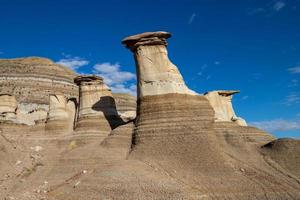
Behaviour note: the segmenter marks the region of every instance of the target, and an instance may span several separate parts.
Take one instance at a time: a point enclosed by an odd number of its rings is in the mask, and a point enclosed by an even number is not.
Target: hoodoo
[[[137,116],[134,132],[133,149],[130,154],[130,159],[139,160],[149,163],[149,166],[158,166],[171,177],[175,177],[183,183],[190,186],[198,191],[205,192],[204,198],[211,199],[247,199],[254,194],[257,199],[292,198],[298,197],[297,191],[299,187],[293,179],[287,180],[282,173],[271,167],[269,163],[265,161],[260,152],[260,143],[270,141],[272,137],[257,129],[245,126],[246,123],[236,123],[237,118],[232,108],[231,97],[236,91],[218,91],[205,95],[198,95],[188,89],[175,65],[171,63],[167,55],[166,40],[171,34],[164,32],[149,32],[125,38],[122,43],[134,53],[137,71],[138,87]]]
[[[166,50],[167,43],[166,39],[172,36],[167,32],[149,32],[140,34],[133,36],[127,37],[121,42],[134,53],[134,55],[137,67],[138,79],[138,97],[141,98],[145,96],[152,95],[156,95],[173,93],[188,94],[196,94],[195,92],[190,90],[186,85],[180,73],[175,65],[169,60],[168,55],[167,48]]]
[[[104,80],[100,77],[92,75],[87,75],[85,76],[79,76],[75,78],[75,83],[79,84],[79,100],[79,110],[77,122],[76,127],[76,132],[91,133],[96,133],[105,136],[109,134],[111,130],[121,124],[123,123],[117,112],[115,102],[112,96],[111,90],[108,87],[103,81]]]
[[[148,141],[148,139],[164,136],[198,134],[206,127],[208,133],[213,122],[213,110],[209,104],[208,100],[202,96],[197,95],[186,86],[182,76],[176,66],[168,59],[167,44],[166,39],[172,36],[166,32],[148,32],[125,38],[122,43],[133,52],[137,68],[138,88],[138,95],[137,116],[135,138],[135,142],[142,140]],[[203,129],[198,129],[199,125]],[[187,131],[187,127],[192,131]]]
[[[221,90],[223,91],[216,91],[208,92],[204,94],[208,99],[215,112],[215,121],[220,122],[234,122],[242,126],[247,126],[247,124],[245,120],[241,118],[236,116],[235,112],[232,105],[232,99],[233,95],[239,93],[239,91],[227,91]]]

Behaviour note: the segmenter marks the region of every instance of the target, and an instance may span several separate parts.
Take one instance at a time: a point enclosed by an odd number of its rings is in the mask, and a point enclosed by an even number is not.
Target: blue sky
[[[133,58],[131,53],[121,45],[120,41],[126,36],[147,31],[165,30],[172,33],[173,37],[169,39],[169,54],[172,61],[177,65],[189,87],[199,93],[219,89],[238,89],[242,92],[234,97],[234,104],[237,114],[251,123],[270,131],[279,137],[300,137],[300,0],[262,0],[224,1],[210,0],[154,1],[136,0],[120,1],[112,0],[108,1],[84,0],[0,0],[0,58],[7,58],[31,56],[38,56],[47,57],[57,62],[65,64],[73,68],[80,73],[96,73],[105,77],[109,85],[117,92],[124,91],[131,92],[135,91],[135,67]]]

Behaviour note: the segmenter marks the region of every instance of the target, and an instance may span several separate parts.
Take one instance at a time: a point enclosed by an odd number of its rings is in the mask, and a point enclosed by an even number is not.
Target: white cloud
[[[300,66],[296,66],[298,67],[293,67],[288,69],[289,72],[293,74],[300,74]]]
[[[253,126],[257,127],[270,132],[281,131],[293,131],[300,130],[300,120],[289,120],[279,119],[276,119],[268,121],[252,122],[248,123]]]
[[[75,70],[81,67],[89,64],[89,61],[86,60],[80,57],[71,57],[70,55],[66,55],[65,58],[61,59],[58,61],[56,63],[67,67],[73,70]]]
[[[284,8],[286,5],[286,3],[282,1],[278,1],[274,3],[276,4],[273,5],[273,10],[277,11],[277,12]]]
[[[189,20],[188,24],[192,24],[195,19],[196,15],[194,12],[190,17]]]
[[[291,93],[290,95],[286,96],[285,101],[284,99],[284,104],[288,106],[295,105],[295,104],[299,104],[300,102],[300,95],[297,93]]]
[[[113,92],[118,92],[136,94],[136,88],[135,84],[130,84],[128,87],[128,82],[133,81],[136,79],[136,75],[133,73],[125,71],[121,71],[121,67],[118,62],[114,64],[107,62],[103,63],[100,63],[93,66],[93,72],[99,76],[103,77],[104,80],[107,85],[111,88]]]
[[[113,86],[111,86],[112,91],[116,93],[128,93],[132,95],[136,95],[136,91],[137,89],[135,84],[133,84],[128,87],[127,87],[123,84],[117,84]]]

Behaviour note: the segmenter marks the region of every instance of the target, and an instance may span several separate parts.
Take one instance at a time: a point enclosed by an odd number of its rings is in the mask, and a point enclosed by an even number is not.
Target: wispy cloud
[[[288,68],[288,71],[293,74],[300,74],[300,66],[298,66],[294,67]]]
[[[273,10],[277,12],[284,8],[286,5],[286,3],[282,1],[278,1],[274,3],[276,4],[273,5]]]
[[[250,122],[249,124],[252,126],[254,126],[270,132],[281,131],[293,131],[300,130],[300,121],[299,119],[293,120],[277,119],[273,119],[275,120],[269,120],[257,122]]]
[[[136,88],[135,83],[128,83],[136,80],[136,75],[133,73],[126,71],[122,71],[119,63],[115,63],[113,64],[109,62],[103,62],[105,63],[101,63],[94,65],[93,70],[94,73],[104,78],[105,83],[111,88],[113,92],[117,92],[130,93],[136,95]]]
[[[277,13],[282,10],[287,6],[286,2],[282,0],[280,1],[277,0],[270,4],[270,3],[264,5],[264,6],[256,8],[249,8],[248,11],[248,15],[260,15],[258,14],[264,15],[268,17],[273,16],[274,13]]]
[[[89,61],[83,58],[75,56],[76,57],[73,57],[69,55],[65,55],[64,54],[65,58],[63,58],[56,62],[56,63],[67,67],[73,70],[76,70],[81,67],[89,64]]]
[[[195,19],[196,15],[197,17],[196,13],[193,13],[190,17],[188,23],[188,24],[192,24]]]
[[[293,93],[289,94],[289,95],[285,97],[284,104],[288,106],[295,105],[295,104],[299,104],[300,102],[300,94],[298,93]]]

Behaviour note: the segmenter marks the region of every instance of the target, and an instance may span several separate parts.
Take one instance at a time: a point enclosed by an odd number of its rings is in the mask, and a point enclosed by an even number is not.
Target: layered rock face
[[[46,120],[46,114],[49,109],[49,94],[62,93],[69,98],[78,98],[78,88],[76,84],[74,84],[73,80],[76,75],[76,73],[66,67],[53,63],[50,59],[35,57],[26,57],[28,58],[8,59],[0,59],[0,93],[7,93],[15,96],[18,103],[18,111],[20,122],[29,125],[34,125],[35,121]]]
[[[63,66],[55,64],[50,60],[45,58],[33,57],[27,57],[29,58],[7,59],[0,59],[0,93],[7,93],[11,94],[15,96],[18,102],[22,103],[26,103],[49,104],[49,95],[59,92],[65,94],[69,98],[74,97],[78,97],[78,87],[74,84],[73,80],[76,75],[76,73],[69,69]]]
[[[262,158],[256,138],[264,135],[260,130],[250,127],[244,127],[245,123],[235,123],[237,118],[233,110],[231,102],[231,95],[236,92],[220,91],[209,94],[207,96],[195,95],[184,85],[179,84],[177,88],[173,89],[181,76],[177,70],[165,70],[171,65],[166,55],[165,39],[171,35],[163,32],[141,34],[126,38],[122,42],[133,51],[137,67],[138,87],[137,116],[133,142],[133,149],[128,157],[133,160],[141,160],[156,168],[160,168],[171,177],[175,177],[183,183],[200,191],[205,191],[205,195],[196,192],[187,199],[199,199],[203,198],[212,199],[249,199],[255,192],[255,199],[291,199],[299,197],[297,191],[299,187],[293,178],[289,179],[274,169]],[[218,130],[219,123],[227,123],[231,125],[223,129],[224,125]],[[165,77],[169,78],[164,89],[164,84],[160,84]],[[157,71],[159,75],[155,76]]]
[[[114,97],[117,109],[118,112],[120,116],[125,122],[130,121],[135,119],[136,115],[136,97],[129,94],[121,93],[113,93],[113,97]]]
[[[125,38],[122,42],[128,48],[133,51],[137,67],[138,79],[138,97],[141,98],[145,96],[152,95],[166,94],[171,93],[190,94],[195,95],[196,93],[192,91],[186,86],[184,81],[176,66],[170,61],[168,57],[168,53],[166,47],[167,43],[166,39],[172,35],[166,32],[149,32]]]
[[[76,127],[76,132],[93,133],[101,134],[105,136],[108,135],[111,130],[122,124],[122,120],[119,116],[117,111],[115,102],[110,89],[105,85],[101,77],[93,76],[80,76],[75,78],[75,82],[79,85],[80,96],[79,107],[79,112]]]
[[[227,91],[221,90],[223,91],[216,91],[208,92],[204,94],[207,99],[208,99],[215,112],[215,121],[218,122],[234,122],[241,126],[247,126],[247,124],[245,120],[236,116],[235,112],[232,105],[232,98],[234,94],[239,93],[239,91]]]
[[[133,52],[137,69],[138,87],[137,115],[135,137],[135,142],[140,142],[165,136],[176,135],[183,135],[182,129],[188,126],[192,129],[197,122],[201,119],[199,126],[206,127],[213,122],[213,111],[208,102],[204,97],[198,96],[186,86],[182,77],[176,66],[169,60],[166,46],[167,44],[166,39],[170,37],[170,33],[164,32],[149,32],[125,38],[122,43]],[[196,114],[198,114],[196,118],[192,120],[186,121]],[[197,133],[192,131],[189,133]],[[196,105],[202,105],[197,107]]]
[[[49,110],[47,118],[46,127],[46,131],[53,134],[67,134],[72,132],[73,130],[74,123],[76,111],[76,106],[74,102],[72,101],[68,101],[66,97],[63,95],[50,95],[50,103]]]
[[[6,121],[15,122],[16,120],[16,116],[17,102],[14,96],[7,94],[0,94],[0,121]]]

